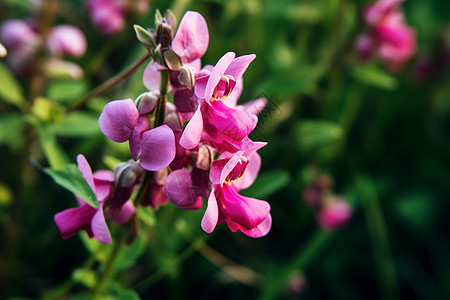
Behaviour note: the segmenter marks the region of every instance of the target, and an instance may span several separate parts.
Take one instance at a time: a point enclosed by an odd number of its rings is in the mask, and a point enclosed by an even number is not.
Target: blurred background
[[[77,153],[84,153],[94,169],[112,168],[117,161],[130,159],[128,145],[112,143],[99,130],[97,121],[105,103],[116,99],[135,98],[147,89],[142,84],[143,64],[126,80],[82,105],[77,106],[89,92],[142,57],[147,50],[137,41],[132,24],[153,28],[155,10],[171,9],[179,21],[187,9],[200,12],[208,23],[210,43],[201,63],[214,65],[227,51],[234,51],[238,55],[255,53],[256,57],[244,75],[244,90],[239,103],[266,96],[268,103],[251,138],[269,143],[261,152],[262,168],[256,183],[241,194],[269,201],[273,220],[272,229],[266,237],[253,239],[239,232],[233,233],[221,223],[212,234],[205,234],[199,225],[206,206],[197,211],[182,211],[169,204],[155,210],[140,210],[141,232],[137,241],[120,254],[107,290],[112,299],[450,299],[450,235],[448,222],[450,186],[450,4],[445,0],[408,0],[401,4],[405,23],[414,30],[417,43],[412,56],[400,66],[391,66],[378,56],[364,62],[355,47],[359,35],[370,31],[362,16],[363,10],[371,1],[329,0],[249,0],[155,1],[135,0],[135,6],[122,15],[124,24],[109,27],[80,0],[0,0],[0,22],[18,18],[47,29],[60,24],[70,24],[80,29],[87,39],[86,53],[48,63],[41,52],[32,59],[27,53],[16,59],[7,44],[8,55],[0,61],[0,299],[88,299],[100,268],[111,248],[88,239],[84,232],[68,240],[62,239],[53,221],[54,214],[77,204],[73,195],[57,185],[34,165],[48,166],[46,152],[57,151],[67,154],[68,161],[74,162]],[[336,203],[343,204],[337,211],[323,212]],[[320,205],[314,202],[315,192],[321,195]],[[335,222],[325,222],[327,212]],[[111,11],[106,19],[114,18]]]

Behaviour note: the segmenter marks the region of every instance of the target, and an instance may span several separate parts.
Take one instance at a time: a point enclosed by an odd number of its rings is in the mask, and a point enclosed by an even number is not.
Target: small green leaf
[[[328,121],[320,120],[305,120],[296,124],[294,128],[294,133],[297,139],[299,145],[302,150],[316,150],[321,147],[329,145],[337,141],[342,137],[343,133],[342,128],[336,123]]]
[[[18,82],[14,76],[8,68],[4,64],[0,62],[0,98],[4,100],[9,103],[13,104],[21,108],[25,105],[25,99],[23,95],[23,92]]]
[[[98,201],[94,193],[86,181],[76,165],[70,164],[66,165],[65,169],[45,169],[45,171],[48,175],[52,177],[55,182],[73,193],[77,195],[87,203],[93,207],[98,209]]]
[[[0,144],[7,144],[10,148],[14,150],[18,150],[23,144],[23,140],[21,137],[23,128],[25,124],[23,116],[19,114],[8,114],[10,115],[0,116]]]
[[[79,283],[89,288],[92,288],[96,286],[97,280],[95,274],[92,270],[80,268],[76,269],[72,272],[72,278],[74,282]]]
[[[388,90],[393,90],[397,88],[398,83],[397,79],[389,74],[385,71],[378,67],[374,65],[365,66],[357,65],[352,70],[352,74],[355,79],[361,82],[381,89]]]
[[[70,162],[67,156],[64,151],[56,141],[55,137],[47,130],[47,128],[42,125],[37,125],[36,128],[42,148],[50,165],[54,169],[62,169]]]
[[[290,177],[288,172],[284,170],[272,170],[274,171],[267,172],[260,175],[256,180],[252,186],[242,192],[242,194],[256,198],[261,199],[266,198],[270,196],[287,185],[289,183]]]
[[[88,137],[95,136],[100,134],[100,130],[98,124],[98,115],[84,112],[74,112],[69,115],[60,122],[51,125],[50,129],[58,136],[71,137]]]

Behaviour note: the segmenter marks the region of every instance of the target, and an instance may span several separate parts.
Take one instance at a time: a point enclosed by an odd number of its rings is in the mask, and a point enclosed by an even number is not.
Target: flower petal
[[[117,209],[112,210],[111,218],[112,218],[113,223],[118,224],[122,224],[126,222],[136,213],[136,209],[132,201],[127,201],[123,206]]]
[[[100,205],[92,219],[91,226],[92,232],[94,236],[99,242],[103,244],[107,244],[112,243],[111,235],[107,226],[103,212],[103,208],[102,205]]]
[[[250,55],[246,55],[240,56],[236,58],[230,63],[228,67],[225,71],[224,74],[233,76],[235,80],[242,76],[245,71],[248,67],[251,62],[255,59],[256,55],[254,54],[248,54]]]
[[[200,58],[206,51],[209,41],[209,36],[207,24],[202,15],[197,12],[191,11],[187,11],[180,22],[179,27],[172,42],[172,48],[174,52],[188,63]]]
[[[244,78],[240,77],[236,80],[236,83],[231,93],[227,98],[221,101],[229,107],[235,107],[237,104],[239,98],[243,90],[243,79]]]
[[[140,163],[143,168],[150,171],[155,171],[160,170],[166,167],[171,163],[175,156],[176,151],[175,144],[175,139],[173,131],[166,125],[162,125],[151,130],[147,131],[142,135],[141,148]]]
[[[67,239],[73,236],[80,230],[85,230],[91,238],[93,234],[91,230],[91,221],[93,217],[97,210],[89,205],[88,204],[84,204],[79,207],[67,209],[54,215],[54,220],[60,232],[61,236],[65,239]]]
[[[214,229],[217,224],[218,220],[219,214],[217,203],[217,201],[214,194],[215,194],[214,189],[212,189],[209,196],[207,208],[201,222],[201,226],[204,231],[208,233],[211,233]]]
[[[245,189],[251,186],[254,182],[259,172],[261,165],[261,158],[256,152],[255,154],[251,156],[248,160],[249,161],[247,165],[244,173],[240,179],[233,184],[233,187],[238,191],[242,189]]]
[[[164,185],[164,192],[166,197],[177,207],[181,209],[198,209],[201,207],[202,203],[201,197],[196,194],[196,190],[199,187],[195,187],[190,172],[185,168],[183,168],[172,172],[166,177]]]
[[[151,91],[159,91],[160,83],[160,74],[159,70],[163,67],[153,62],[150,62],[145,69],[143,73],[143,83],[146,88]]]
[[[191,119],[185,128],[182,135],[180,139],[180,144],[183,148],[188,149],[192,149],[196,147],[200,141],[203,129],[203,121],[200,106],[200,104],[198,108]]]
[[[109,102],[104,108],[102,113],[99,118],[99,126],[104,135],[114,141],[119,143],[127,141],[130,137],[134,128],[138,121],[139,113],[134,103],[131,99],[126,99],[124,100],[117,100]]]
[[[230,219],[226,220],[226,222],[229,227],[231,231],[236,232],[237,230],[241,230],[246,235],[254,238],[258,238],[267,235],[267,234],[270,230],[272,223],[272,218],[270,212],[265,219],[256,227],[251,229],[247,229],[241,226],[237,223],[230,220]]]
[[[82,154],[78,154],[77,159],[77,161],[78,167],[84,178],[94,193],[95,195],[96,190],[94,182],[94,178],[91,167],[90,166],[86,159]]]
[[[199,97],[200,99],[204,99],[208,101],[209,101],[213,94],[215,88],[219,82],[222,75],[225,74],[225,71],[228,67],[235,57],[235,53],[233,52],[228,52],[218,61],[213,70],[212,70],[207,83],[203,97]]]
[[[133,130],[129,141],[130,151],[134,159],[136,159],[140,156],[141,150],[141,145],[142,137],[143,133],[149,130],[150,126],[150,122],[146,116],[140,116],[136,125]]]

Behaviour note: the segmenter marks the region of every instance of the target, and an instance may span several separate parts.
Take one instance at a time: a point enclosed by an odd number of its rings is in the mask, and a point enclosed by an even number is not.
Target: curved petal
[[[186,168],[182,168],[171,173],[166,177],[164,185],[164,193],[167,199],[168,199],[177,207],[181,209],[199,209],[202,204],[201,197],[197,196],[196,189],[201,188],[194,186],[192,178],[190,173]]]
[[[187,11],[183,17],[180,23],[176,34],[172,42],[172,48],[175,53],[182,58],[184,58],[187,62],[191,62],[201,57],[206,51],[209,41],[209,36],[207,24],[202,15],[197,12],[191,11]]]
[[[239,98],[243,90],[243,79],[244,78],[240,77],[236,80],[236,83],[232,91],[229,96],[226,99],[220,100],[229,107],[235,107],[237,104]]]
[[[240,56],[236,58],[230,63],[228,67],[225,71],[224,74],[233,76],[235,80],[243,75],[243,74],[248,67],[251,62],[255,59],[256,55],[254,54],[248,54],[250,55],[246,55]]]
[[[130,137],[134,128],[138,121],[139,113],[134,103],[131,99],[126,99],[124,100],[117,100],[109,102],[104,108],[102,113],[99,118],[99,127],[103,134],[112,140],[119,143],[127,141]]]
[[[257,115],[263,111],[267,103],[267,99],[265,98],[259,98],[254,100],[253,100],[243,104],[244,105],[238,107],[242,107],[242,109],[248,113],[252,114]]]
[[[111,218],[112,218],[113,223],[118,224],[122,224],[126,222],[136,213],[136,209],[132,201],[127,201],[123,206],[117,209],[112,210]]]
[[[84,178],[94,193],[95,195],[96,190],[94,182],[94,178],[91,167],[90,166],[86,159],[82,154],[78,154],[77,159],[77,161],[78,167]]]
[[[215,197],[215,192],[213,188],[209,196],[207,208],[201,222],[201,226],[204,231],[208,233],[211,233],[214,229],[218,222],[219,213],[217,203],[217,201]]]
[[[267,235],[267,234],[270,230],[272,223],[272,218],[270,212],[265,219],[257,226],[256,227],[251,229],[247,229],[232,221],[228,219],[226,222],[229,227],[231,231],[235,232],[238,230],[240,230],[245,234],[250,237],[257,238]]]
[[[200,141],[203,129],[203,121],[201,111],[201,104],[198,108],[191,119],[185,128],[182,135],[180,139],[180,144],[183,148],[188,149],[192,149],[196,147]]]
[[[142,136],[141,147],[140,164],[145,170],[154,171],[160,170],[166,167],[171,163],[175,156],[176,151],[175,144],[175,137],[173,131],[166,125],[162,125],[146,132]]]
[[[254,182],[259,172],[261,165],[261,157],[256,153],[250,157],[244,173],[240,179],[233,184],[233,188],[234,188],[238,191],[242,189],[245,189],[251,186]]]
[[[97,210],[89,205],[88,204],[84,204],[79,207],[67,209],[54,215],[54,221],[58,228],[63,239],[67,239],[73,236],[80,230],[85,230],[91,238],[92,236],[91,225],[91,221],[93,217]]]
[[[212,96],[215,88],[219,82],[221,77],[223,74],[235,57],[235,53],[233,52],[228,52],[218,61],[213,70],[212,70],[207,83],[203,97],[199,97],[200,99],[204,99],[208,101]]]
[[[99,242],[103,244],[107,244],[112,243],[112,241],[111,236],[104,217],[102,204],[100,205],[98,210],[96,212],[92,219],[91,226],[92,232],[94,236]]]
[[[194,89],[194,93],[197,97],[198,98],[204,100],[206,88],[206,86],[208,82],[209,76],[207,75],[199,77],[198,77],[195,82]]]
[[[143,133],[149,130],[150,126],[150,122],[146,116],[140,116],[136,125],[133,130],[129,140],[130,151],[134,159],[136,159],[140,156],[141,150],[141,145],[142,137]]]
[[[244,153],[244,151],[239,151],[233,155],[228,161],[223,168],[220,175],[220,184],[223,184],[226,178],[232,171],[240,161],[241,158]]]
[[[143,73],[143,83],[146,88],[151,91],[155,91],[159,90],[160,84],[160,78],[159,67],[156,63],[152,62],[150,62],[145,69]]]

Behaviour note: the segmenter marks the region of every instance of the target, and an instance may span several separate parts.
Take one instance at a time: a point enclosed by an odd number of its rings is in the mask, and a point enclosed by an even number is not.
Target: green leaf
[[[155,214],[153,210],[147,207],[138,207],[137,212],[137,214],[140,220],[144,223],[150,227],[154,227],[156,224],[156,218]]]
[[[78,81],[66,79],[58,79],[60,80],[55,80],[50,83],[49,84],[46,91],[46,96],[51,99],[60,102],[69,104],[74,102],[74,101],[82,98],[88,89],[88,84],[84,81]]]
[[[381,89],[388,90],[393,90],[397,88],[398,83],[397,79],[389,74],[385,71],[379,67],[372,65],[367,66],[355,65],[352,70],[352,74],[355,79],[361,82]]]
[[[343,135],[343,131],[341,127],[336,123],[328,121],[318,120],[305,120],[296,124],[294,128],[294,133],[297,139],[299,145],[302,150],[309,150],[311,149],[316,150],[321,147],[329,145],[339,140]]]
[[[4,64],[0,62],[0,98],[4,100],[9,103],[13,104],[21,108],[25,105],[25,99],[21,88],[18,82],[14,76],[8,68]]]
[[[51,125],[50,129],[58,136],[71,137],[90,137],[95,136],[100,134],[100,130],[98,124],[98,116],[95,114],[83,112],[74,112],[69,115],[60,122]]]
[[[136,241],[129,247],[124,247],[120,253],[115,264],[116,271],[117,270],[124,270],[128,268],[134,264],[143,253],[146,247],[146,243],[145,243],[143,238],[142,235],[138,235],[138,237]]]
[[[95,274],[92,270],[81,268],[77,268],[79,269],[75,269],[72,273],[72,280],[77,283],[79,283],[89,288],[94,288],[97,282],[97,279]]]
[[[23,145],[22,132],[24,125],[25,125],[23,116],[18,114],[9,114],[11,115],[0,116],[0,144],[7,144],[10,148],[14,150],[18,150]]]
[[[42,125],[37,125],[36,128],[42,148],[50,165],[54,169],[63,169],[70,162],[67,156],[64,151],[56,141],[54,136],[47,130],[47,128]]]
[[[73,193],[77,195],[87,203],[93,207],[98,209],[98,201],[94,193],[86,181],[76,165],[70,164],[66,165],[65,169],[45,169],[45,171],[48,175],[52,177],[55,182]]]
[[[283,188],[289,183],[290,177],[288,172],[284,170],[274,170],[269,172],[264,173],[257,177],[257,178],[252,186],[242,192],[243,195],[245,195],[260,199],[266,198],[270,196],[279,190]]]

